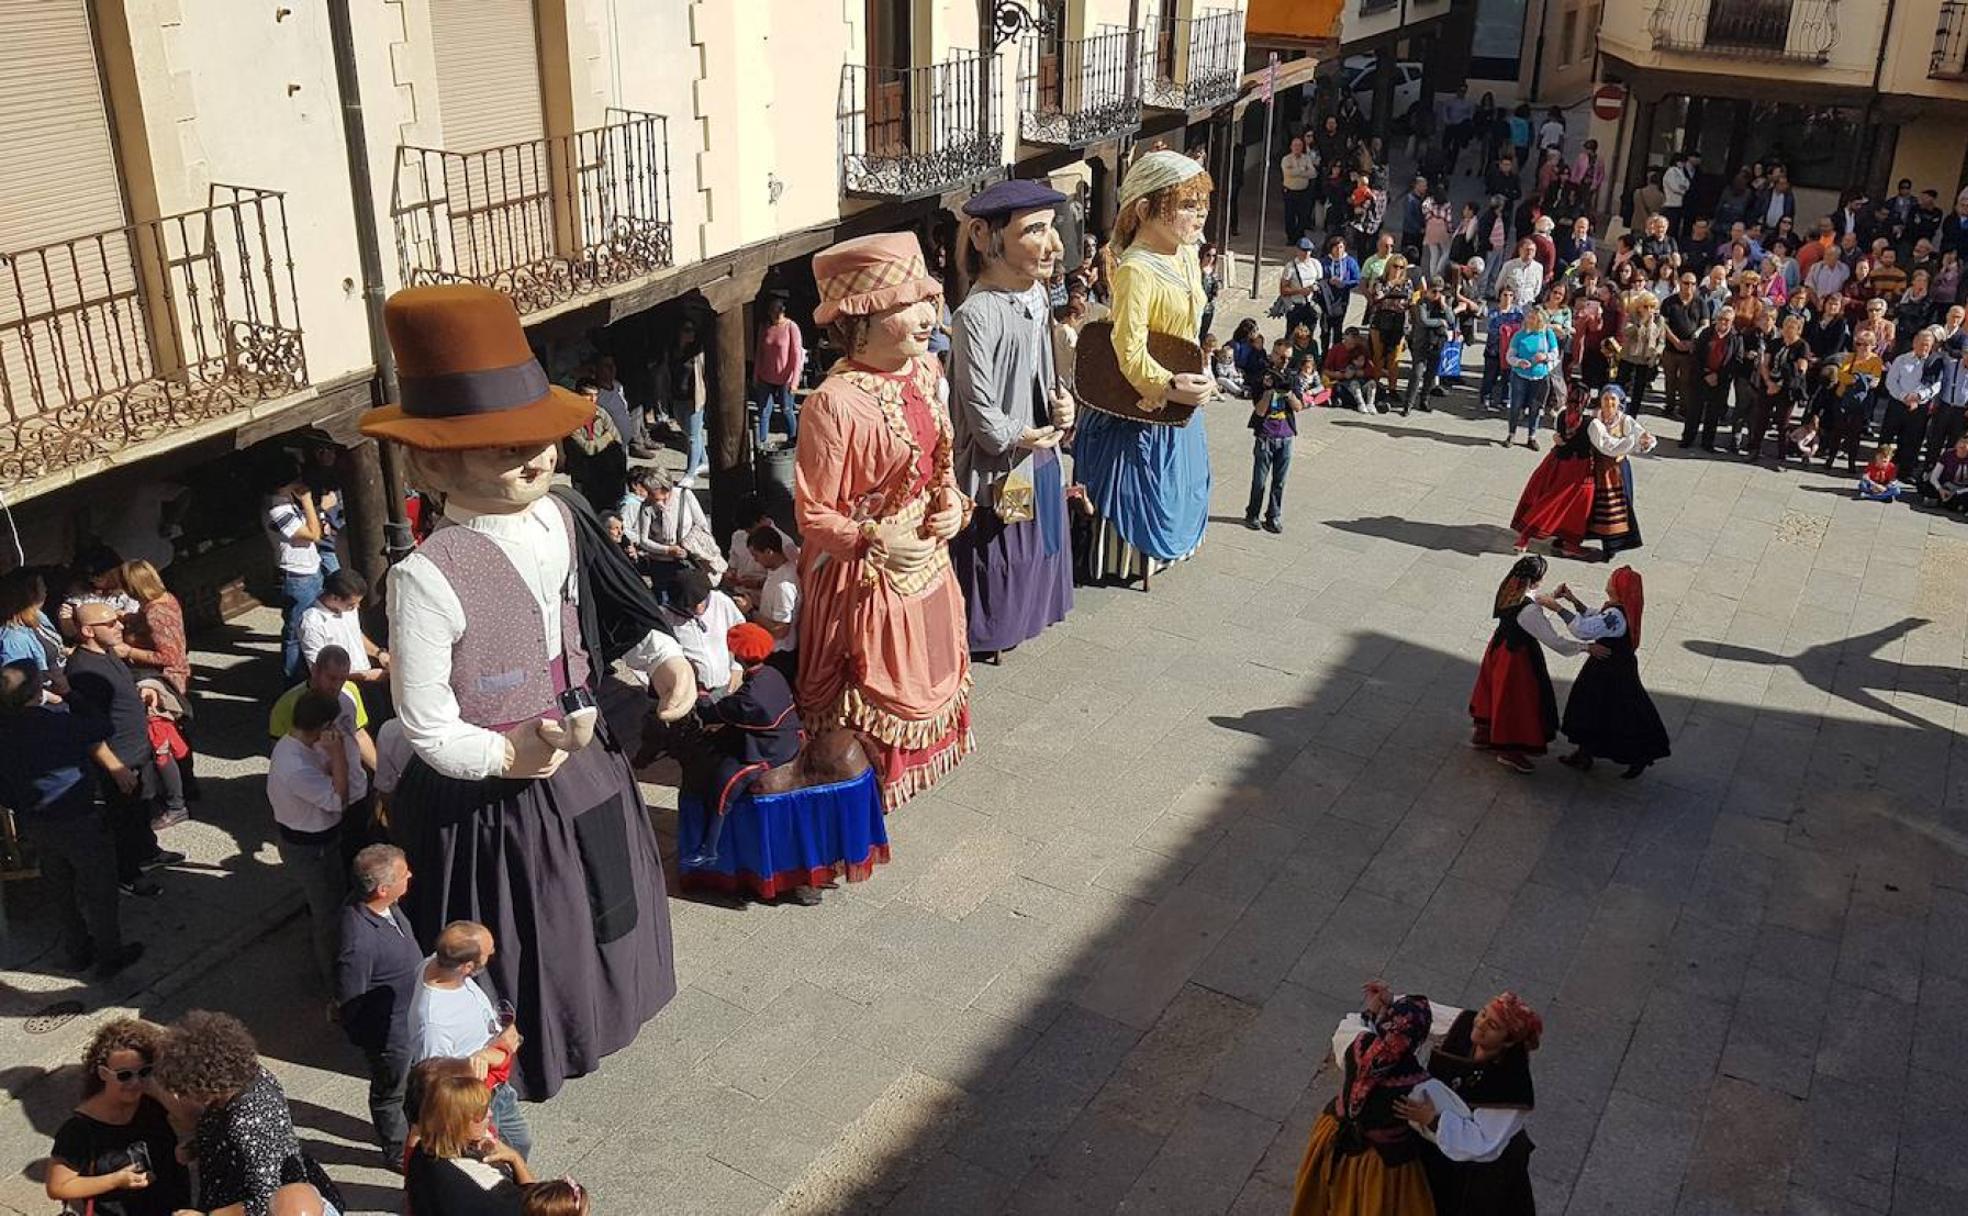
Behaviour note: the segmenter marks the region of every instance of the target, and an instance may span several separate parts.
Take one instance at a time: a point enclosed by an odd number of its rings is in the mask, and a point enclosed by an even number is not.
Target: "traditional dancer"
[[[1670,755],[1669,735],[1641,681],[1637,660],[1645,591],[1638,571],[1623,565],[1607,580],[1605,604],[1594,613],[1567,587],[1561,585],[1556,596],[1573,604],[1572,610],[1559,609],[1574,637],[1603,647],[1607,653],[1587,660],[1574,683],[1564,711],[1561,730],[1577,749],[1560,761],[1584,772],[1597,757],[1627,765],[1623,778],[1637,778],[1652,763]]]
[[[1542,459],[1521,493],[1510,524],[1517,535],[1516,552],[1523,553],[1534,540],[1551,539],[1560,554],[1577,557],[1584,553],[1580,546],[1590,521],[1594,497],[1594,455],[1580,392],[1568,392],[1566,403],[1552,426],[1558,440]]]
[[[1345,1052],[1340,1090],[1316,1120],[1297,1178],[1291,1216],[1433,1216],[1434,1208],[1421,1158],[1423,1139],[1395,1109],[1395,1103],[1429,1078],[1415,1056],[1429,1034],[1433,1012],[1426,997],[1411,995],[1389,1000],[1382,985],[1369,986],[1371,1027],[1357,1036]]]
[[[1046,288],[1062,246],[1052,219],[1067,197],[1031,180],[1011,179],[992,186],[964,204],[963,257],[973,288],[953,316],[951,344],[951,414],[957,484],[977,505],[969,524],[951,543],[951,557],[967,608],[969,650],[993,659],[1065,618],[1073,603],[1073,576],[1064,481],[1057,445],[1074,420],[1073,399],[1061,389],[1049,331],[1051,312]]]
[[[1536,1102],[1528,1055],[1540,1046],[1542,1019],[1514,994],[1505,991],[1479,1010],[1466,1010],[1457,1015],[1439,1044],[1431,1049],[1427,1069],[1433,1080],[1394,1104],[1395,1112],[1421,1130],[1427,1141],[1422,1157],[1438,1216],[1535,1216],[1536,1206],[1528,1165],[1534,1147],[1523,1127]]]
[[[1113,247],[1121,252],[1113,275],[1113,344],[1121,372],[1148,409],[1200,405],[1214,395],[1214,383],[1202,368],[1176,373],[1148,356],[1149,331],[1193,339],[1206,300],[1196,251],[1213,185],[1197,160],[1169,149],[1145,153],[1129,168],[1120,188]],[[1193,413],[1178,424],[1138,421],[1089,410],[1074,438],[1075,472],[1099,518],[1092,565],[1099,576],[1142,577],[1191,555],[1201,540],[1208,513],[1210,473],[1204,425]]]
[[[1633,508],[1633,478],[1630,460],[1632,454],[1653,452],[1656,442],[1637,417],[1625,412],[1626,392],[1616,385],[1606,385],[1600,392],[1597,411],[1585,428],[1593,450],[1593,496],[1591,512],[1585,534],[1587,538],[1599,540],[1606,560],[1619,552],[1639,548],[1643,544]]]
[[[480,286],[408,288],[387,301],[384,320],[401,375],[402,401],[364,414],[362,432],[406,445],[418,487],[444,497],[444,516],[416,552],[390,571],[392,693],[414,757],[397,783],[391,802],[392,832],[419,878],[404,905],[424,942],[454,919],[482,922],[500,945],[488,970],[496,992],[516,1004],[523,1040],[510,1081],[524,1097],[540,1101],[629,1042],[676,991],[670,925],[657,842],[631,766],[595,707],[596,676],[625,644],[613,630],[632,617],[649,643],[652,689],[673,691],[691,677],[672,640],[647,632],[654,605],[621,598],[624,586],[648,594],[589,511],[550,492],[558,442],[592,419],[595,403],[548,384],[508,296]]]
[[[1585,651],[1601,658],[1611,653],[1604,645],[1576,641],[1559,634],[1544,610],[1560,611],[1557,600],[1536,592],[1547,570],[1547,560],[1536,553],[1519,557],[1499,587],[1492,606],[1497,625],[1486,650],[1468,708],[1474,724],[1472,746],[1495,750],[1500,764],[1522,774],[1535,771],[1529,756],[1543,754],[1559,728],[1559,713],[1542,648],[1569,656]]]
[[[796,694],[800,714],[810,734],[844,726],[861,734],[875,765],[890,812],[949,772],[972,747],[968,709],[970,679],[963,596],[951,572],[948,544],[964,525],[969,503],[955,486],[950,422],[939,400],[940,365],[926,354],[941,297],[941,283],[928,275],[916,236],[904,233],[857,237],[815,255],[814,273],[823,298],[814,316],[846,354],[804,405],[797,445],[795,508],[802,537],[800,646]]]
[[[772,663],[774,637],[760,624],[743,623],[728,630],[727,647],[744,674],[739,687],[728,696],[700,703],[697,716],[703,728],[682,749],[685,779],[677,813],[679,878],[683,889],[707,889],[810,906],[821,903],[821,889],[839,877],[861,882],[889,857],[877,785],[851,733],[845,731],[808,743],[786,679]],[[847,768],[826,771],[843,756],[851,762]]]

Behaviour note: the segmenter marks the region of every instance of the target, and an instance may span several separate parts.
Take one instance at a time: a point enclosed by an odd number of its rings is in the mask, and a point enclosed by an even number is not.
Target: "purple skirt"
[[[1054,451],[1041,450],[1034,453],[1033,472],[1036,511],[1033,520],[1006,525],[981,498],[969,526],[951,541],[950,557],[965,600],[969,649],[975,652],[1001,651],[1018,646],[1066,617],[1073,605],[1072,551],[1067,532],[1067,508],[1061,462]]]

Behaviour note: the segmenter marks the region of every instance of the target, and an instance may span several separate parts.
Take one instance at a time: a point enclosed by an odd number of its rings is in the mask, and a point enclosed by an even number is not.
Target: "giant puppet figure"
[[[522,1040],[509,1080],[524,1098],[542,1100],[628,1042],[676,991],[670,923],[657,841],[627,759],[595,708],[596,681],[629,618],[640,633],[654,611],[631,602],[640,588],[582,501],[550,492],[559,441],[593,417],[593,402],[551,385],[530,351],[510,298],[476,285],[404,289],[387,302],[384,319],[401,378],[401,401],[365,413],[362,432],[407,446],[418,487],[443,497],[443,518],[416,551],[391,571],[388,587],[394,701],[415,756],[395,788],[391,829],[417,877],[405,907],[425,944],[449,921],[470,918],[490,928],[497,947],[488,969],[496,994],[514,1004]],[[671,651],[652,662],[652,689],[667,690],[684,713],[695,681],[671,638],[651,635]]]
[[[810,733],[843,726],[860,733],[877,770],[886,808],[893,810],[952,770],[972,746],[968,708],[970,678],[962,594],[950,567],[949,542],[965,524],[969,503],[954,482],[951,427],[939,394],[940,365],[926,355],[942,286],[927,272],[917,237],[903,232],[847,240],[815,256],[813,269],[822,300],[814,315],[845,354],[803,406],[797,446],[795,500],[802,545],[797,709]]]
[[[964,203],[963,254],[973,287],[954,315],[951,348],[951,411],[957,483],[976,503],[971,522],[952,542],[952,555],[968,614],[968,645],[973,656],[1009,650],[1063,619],[1072,606],[1072,556],[1059,442],[1074,418],[1073,399],[1061,390],[1050,338],[1051,310],[1047,288],[1062,247],[1052,219],[1067,198],[1039,182],[1013,179],[992,186]]]
[[[1136,418],[1090,408],[1080,419],[1074,442],[1075,472],[1099,518],[1092,564],[1096,575],[1144,579],[1165,564],[1189,557],[1200,543],[1208,512],[1210,473],[1204,425],[1193,409],[1214,396],[1214,383],[1201,366],[1172,369],[1150,355],[1150,332],[1194,343],[1206,299],[1197,255],[1212,186],[1208,176],[1194,159],[1167,149],[1145,153],[1128,168],[1119,188],[1113,247],[1118,253],[1112,280],[1112,349],[1120,373],[1138,400]]]

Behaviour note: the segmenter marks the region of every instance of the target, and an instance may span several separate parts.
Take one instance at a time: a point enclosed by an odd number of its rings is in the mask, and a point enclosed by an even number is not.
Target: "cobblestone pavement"
[[[1159,579],[1154,592],[1083,590],[1071,621],[977,674],[977,752],[950,781],[893,816],[894,864],[810,910],[673,902],[683,991],[632,1047],[531,1115],[545,1173],[570,1172],[595,1188],[598,1212],[1283,1212],[1312,1118],[1333,1089],[1326,1040],[1368,976],[1461,1005],[1513,987],[1546,1013],[1533,1165],[1545,1213],[1940,1213],[1968,1211],[1968,1164],[1954,1141],[1968,1106],[1958,1012],[1968,996],[1968,752],[1958,739],[1968,608],[1968,528],[1928,512],[1855,502],[1843,481],[1667,452],[1639,464],[1637,498],[1648,592],[1643,669],[1674,735],[1675,756],[1635,783],[1546,764],[1526,779],[1467,749],[1464,706],[1511,538],[1502,525],[1536,456],[1495,446],[1502,427],[1459,396],[1413,420],[1319,413],[1298,441],[1282,538],[1240,527],[1248,457],[1239,406],[1210,408],[1217,521],[1197,559]],[[172,833],[195,861],[165,875],[165,901],[126,907],[152,950],[124,993],[97,993],[44,974],[42,927],[17,889],[4,978],[0,1210],[46,1212],[31,1166],[69,1103],[79,1042],[116,999],[160,1018],[192,1004],[239,1010],[258,1031],[309,1139],[363,1211],[395,1211],[389,1178],[371,1167],[359,1059],[323,1021],[299,925],[291,917],[258,794],[268,642],[244,628],[209,640],[208,820]],[[68,995],[93,1011],[38,1035],[23,1016]],[[1554,577],[1596,590],[1606,569],[1558,560]]]

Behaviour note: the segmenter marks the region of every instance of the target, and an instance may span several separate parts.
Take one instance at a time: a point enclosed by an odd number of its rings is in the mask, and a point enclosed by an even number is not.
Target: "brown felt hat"
[[[423,450],[452,450],[539,445],[561,440],[592,420],[596,406],[590,399],[551,384],[528,345],[517,310],[508,295],[476,284],[404,288],[386,300],[383,319],[399,373],[400,401],[366,411],[360,422],[361,433]]]

